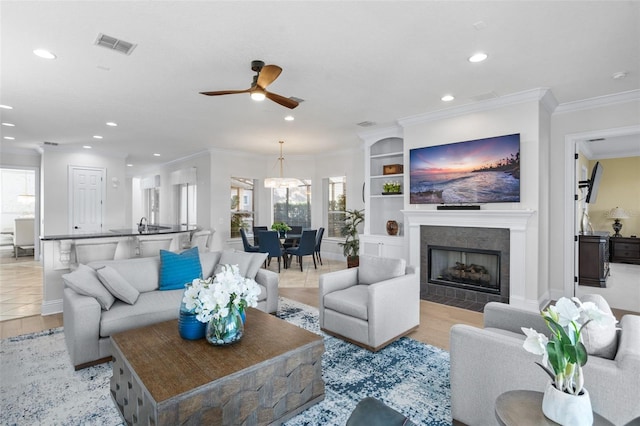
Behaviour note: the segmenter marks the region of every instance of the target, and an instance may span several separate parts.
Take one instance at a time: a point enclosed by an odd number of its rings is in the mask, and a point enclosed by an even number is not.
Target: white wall
[[[125,224],[126,212],[131,210],[130,197],[128,197],[128,190],[123,187],[126,181],[124,158],[109,157],[87,150],[80,152],[69,151],[59,147],[45,149],[41,157],[42,188],[41,189],[42,225],[41,234],[46,235],[56,235],[73,233],[68,229],[69,205],[68,182],[68,166],[80,166],[102,168],[106,170],[106,186],[103,226],[104,230],[121,227]],[[114,177],[118,179],[120,184],[117,188],[113,188],[112,181]]]
[[[573,229],[567,227],[573,227],[573,223],[566,224],[564,218],[565,214],[573,216],[573,209],[565,213],[566,196],[572,200],[577,188],[565,193],[565,176],[575,176],[573,162],[570,170],[567,170],[565,152],[567,152],[568,136],[581,133],[621,128],[640,124],[640,100],[636,99],[631,101],[610,103],[601,102],[602,105],[586,109],[574,108],[564,108],[565,113],[561,107],[551,118],[551,139],[549,161],[550,178],[549,201],[550,220],[549,225],[549,282],[552,298],[556,299],[562,295],[569,296],[565,289],[572,286],[565,286],[565,280],[571,280],[574,275],[574,265],[573,250],[564,251],[568,238],[571,245]],[[573,145],[569,151],[573,152]]]
[[[548,135],[542,134],[549,131],[547,114],[538,101],[529,101],[521,103],[482,111],[477,111],[432,121],[427,120],[422,123],[415,121],[404,125],[404,140],[405,150],[516,133],[520,133],[521,143],[520,149],[521,167],[521,203],[486,204],[481,208],[491,210],[518,209],[531,210],[535,212],[528,224],[526,236],[526,265],[525,300],[539,300],[543,298],[547,290],[545,277],[547,276],[546,262],[540,259],[546,251],[546,229],[540,226],[546,224],[546,219],[540,217],[546,215],[546,205],[540,199],[546,196],[547,180],[539,174],[546,169],[547,158],[543,158],[548,150]],[[419,210],[436,210],[436,205],[413,205],[407,204],[404,209]],[[405,174],[405,187],[409,187],[409,175]]]

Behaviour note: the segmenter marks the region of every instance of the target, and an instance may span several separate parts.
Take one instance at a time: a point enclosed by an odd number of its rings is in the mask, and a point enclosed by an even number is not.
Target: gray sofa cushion
[[[146,258],[135,258],[118,260],[100,261],[91,262],[87,265],[96,270],[107,265],[113,267],[121,276],[141,293],[157,290],[159,283],[160,260],[159,257],[148,257]]]
[[[103,310],[109,310],[115,302],[115,298],[104,286],[99,279],[94,269],[83,264],[79,264],[76,270],[70,273],[62,275],[62,277],[66,285],[81,295],[94,297],[98,302]]]
[[[116,333],[128,330],[132,328],[134,323],[136,328],[178,318],[180,306],[184,290],[180,289],[178,290],[156,291],[141,293],[137,301],[134,305],[129,305],[123,302],[116,301],[110,310],[103,312],[100,321],[100,337],[108,337]]]
[[[106,266],[99,269],[96,272],[99,279],[105,287],[112,295],[128,304],[134,304],[139,296],[140,292],[121,276],[115,269],[110,266]]]
[[[358,280],[359,284],[365,285],[383,281],[400,276],[405,275],[406,265],[406,261],[402,259],[385,258],[381,257],[366,255],[359,255]]]
[[[200,259],[202,270],[202,276],[205,280],[210,277],[214,274],[214,269],[219,262],[221,256],[221,252],[217,251],[213,252],[200,252]]]
[[[350,316],[358,318],[366,321],[368,318],[367,301],[368,303],[368,287],[365,285],[355,285],[342,290],[329,293],[324,296],[324,307],[344,314]]]
[[[220,260],[215,269],[215,273],[220,272],[222,265],[238,265],[239,271],[241,275],[247,278],[255,279],[256,274],[266,259],[268,255],[267,253],[251,253],[235,250],[223,250]]]

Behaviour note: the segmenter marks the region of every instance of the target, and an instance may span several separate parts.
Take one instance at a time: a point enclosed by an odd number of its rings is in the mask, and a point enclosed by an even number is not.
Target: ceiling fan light
[[[263,101],[266,97],[265,93],[260,91],[252,91],[250,97],[255,101]]]

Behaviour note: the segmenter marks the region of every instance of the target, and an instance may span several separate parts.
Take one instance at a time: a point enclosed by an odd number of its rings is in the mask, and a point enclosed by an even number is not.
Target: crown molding
[[[550,90],[547,88],[538,88],[502,96],[495,98],[427,113],[415,115],[399,119],[398,122],[401,127],[406,127],[418,124],[426,123],[469,114],[477,112],[481,112],[529,102],[538,102],[542,101],[546,109],[553,108],[554,97],[549,95]]]
[[[567,113],[584,110],[602,107],[622,103],[636,101],[640,100],[640,90],[634,90],[596,97],[578,101],[574,101],[561,104],[557,107],[554,113],[557,114]]]

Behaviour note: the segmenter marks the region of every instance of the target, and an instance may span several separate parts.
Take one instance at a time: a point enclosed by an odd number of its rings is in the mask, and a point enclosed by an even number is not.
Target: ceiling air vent
[[[132,43],[128,42],[100,33],[97,38],[95,42],[96,45],[100,46],[128,55],[134,50],[137,45]]]
[[[45,141],[42,143],[45,145],[54,146],[58,146],[59,144],[55,142]]]

